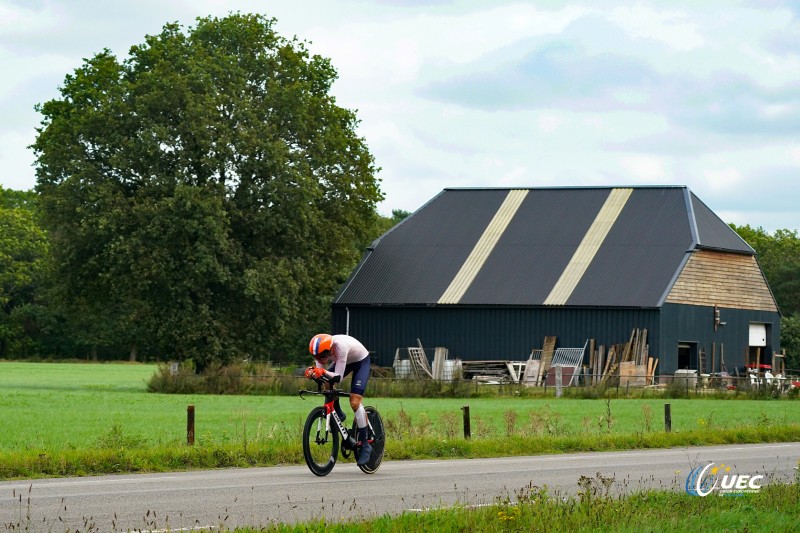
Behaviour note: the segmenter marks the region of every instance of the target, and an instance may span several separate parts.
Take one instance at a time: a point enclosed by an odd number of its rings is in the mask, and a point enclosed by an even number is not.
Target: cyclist
[[[306,369],[306,377],[312,378],[318,378],[326,375],[331,378],[337,375],[344,379],[348,374],[353,373],[350,395],[350,404],[354,414],[358,431],[357,439],[361,447],[357,459],[357,465],[362,466],[368,463],[372,450],[367,434],[367,417],[362,403],[370,371],[370,356],[368,351],[356,338],[347,335],[316,334],[309,343],[309,350],[316,362],[315,366]],[[343,421],[344,413],[337,413]],[[329,365],[326,371],[325,365]]]

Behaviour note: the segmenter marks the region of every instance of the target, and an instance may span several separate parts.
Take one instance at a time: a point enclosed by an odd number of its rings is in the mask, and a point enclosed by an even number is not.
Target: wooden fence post
[[[195,406],[190,404],[187,408],[187,444],[191,446],[194,444],[195,432]]]

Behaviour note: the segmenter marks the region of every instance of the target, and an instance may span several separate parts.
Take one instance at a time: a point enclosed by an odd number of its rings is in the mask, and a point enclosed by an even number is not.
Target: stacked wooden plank
[[[606,355],[604,346],[600,346],[596,356],[590,353],[590,363],[592,380],[592,384],[607,384],[610,380],[623,386],[645,386],[655,382],[655,372],[659,359],[649,356],[649,346],[647,342],[647,330],[635,328],[632,331],[628,343],[610,345]]]
[[[617,374],[616,373],[619,362],[617,360],[617,347],[620,345],[611,345],[608,350],[608,355],[605,359],[599,382],[601,385],[606,384],[610,377]]]
[[[647,352],[647,346],[646,341],[647,333],[646,329],[640,330],[636,327],[632,332],[629,342],[624,347],[622,360],[619,366],[620,386],[626,386],[642,387],[646,385],[646,367],[642,360],[646,362]]]
[[[658,362],[658,358],[648,357],[647,372],[647,385],[655,384],[655,372]]]
[[[464,379],[473,379],[480,382],[489,383],[507,383],[513,381],[511,373],[509,369],[508,361],[502,360],[485,360],[483,361],[462,361],[461,366]]]
[[[590,338],[589,365],[588,371],[589,375],[588,383],[592,385],[596,385],[600,383],[603,376],[604,375],[605,365],[607,358],[606,349],[604,345],[599,346],[595,351],[594,344],[594,340]]]
[[[537,386],[542,385],[544,377],[549,369],[552,358],[555,351],[556,337],[554,336],[545,336],[540,363],[536,383]]]

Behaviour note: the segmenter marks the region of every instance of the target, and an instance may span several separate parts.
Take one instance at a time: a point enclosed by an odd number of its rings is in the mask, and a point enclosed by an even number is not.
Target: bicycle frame
[[[300,397],[304,399],[304,394],[324,395],[324,402],[323,406],[326,414],[326,432],[331,430],[331,418],[333,418],[336,428],[343,438],[342,446],[344,450],[353,451],[356,447],[356,441],[344,426],[342,421],[339,417],[335,407],[340,397],[350,397],[350,393],[334,388],[334,382],[327,378],[323,378],[316,380],[318,387],[318,391],[299,390]],[[331,389],[322,390],[323,383],[330,383]]]

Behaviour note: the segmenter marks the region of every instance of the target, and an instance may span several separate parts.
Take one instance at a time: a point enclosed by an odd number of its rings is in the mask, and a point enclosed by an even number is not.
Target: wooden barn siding
[[[699,250],[691,255],[665,302],[702,306],[717,306],[731,308],[772,311],[777,313],[777,306],[754,256]]]
[[[651,347],[658,345],[658,331],[659,311],[655,309],[526,308],[454,307],[445,306],[427,307],[367,307],[350,306],[349,333],[360,339],[372,353],[376,363],[382,366],[391,366],[396,349],[415,345],[419,337],[431,357],[436,346],[447,347],[452,357],[468,360],[527,360],[532,348],[541,348],[545,336],[557,335],[557,347],[582,347],[588,338],[594,338],[599,346],[627,342],[633,328],[648,328]],[[348,315],[344,306],[334,306],[331,326],[334,333],[345,333]]]
[[[660,340],[661,344],[659,350],[662,355],[661,368],[658,373],[671,374],[677,369],[677,351],[679,342],[696,342],[699,349],[705,349],[707,366],[711,364],[712,348],[716,350],[716,371],[720,371],[720,346],[724,345],[725,360],[728,372],[732,373],[734,368],[743,366],[749,345],[749,323],[763,323],[768,325],[767,353],[770,360],[773,351],[780,351],[780,316],[777,312],[724,308],[720,308],[720,319],[726,324],[714,330],[714,306],[696,306],[672,304],[664,304],[661,314]]]

